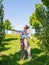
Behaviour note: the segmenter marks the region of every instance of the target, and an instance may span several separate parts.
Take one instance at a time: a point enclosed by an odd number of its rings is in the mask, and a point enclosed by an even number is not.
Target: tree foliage
[[[2,0],[0,0],[0,41],[1,43],[4,37],[4,33],[5,33],[3,24],[4,12],[3,7]]]
[[[42,1],[46,8],[47,19],[49,22],[49,0],[42,0]]]
[[[49,0],[42,0],[43,4],[47,7],[49,7]]]
[[[30,21],[29,22],[32,27],[36,30],[36,34],[37,38],[40,40],[39,44],[40,42],[40,46],[41,48],[47,50],[45,51],[49,51],[49,22],[47,12],[47,10],[43,4],[36,4],[35,7],[35,11],[32,15],[31,17],[30,15]]]
[[[10,22],[8,18],[7,20],[5,20],[4,24],[5,30],[8,30],[6,31],[11,30],[12,27]]]

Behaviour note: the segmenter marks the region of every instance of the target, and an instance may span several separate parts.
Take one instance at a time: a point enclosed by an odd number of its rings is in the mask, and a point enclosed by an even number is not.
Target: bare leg
[[[30,47],[27,39],[24,39],[24,44],[28,54],[28,59],[31,60],[32,59],[30,49]]]

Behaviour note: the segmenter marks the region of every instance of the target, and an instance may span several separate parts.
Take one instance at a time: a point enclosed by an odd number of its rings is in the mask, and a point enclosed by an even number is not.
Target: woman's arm
[[[17,30],[13,29],[10,31],[16,31],[14,32],[22,33],[22,30]]]
[[[31,34],[29,34],[29,38],[34,42],[33,38],[32,38]]]

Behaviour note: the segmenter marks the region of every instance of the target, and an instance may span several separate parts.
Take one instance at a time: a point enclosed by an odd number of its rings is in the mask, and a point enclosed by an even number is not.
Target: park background
[[[17,1],[11,0],[3,0],[5,1],[0,0],[0,65],[49,65],[49,0],[45,1],[47,0],[15,0]],[[9,31],[10,30],[12,29],[21,30],[23,29],[24,25],[29,25],[30,27],[30,31],[32,34],[33,40],[36,42],[32,42],[28,37],[28,39],[31,49],[32,61],[29,62],[27,57],[27,53],[25,49],[25,54],[26,56],[24,60],[22,61],[20,61],[20,35],[17,33]]]

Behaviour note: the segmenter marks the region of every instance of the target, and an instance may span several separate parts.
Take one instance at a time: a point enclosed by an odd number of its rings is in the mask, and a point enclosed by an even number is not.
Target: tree
[[[49,0],[42,0],[43,4],[47,7],[49,8]]]
[[[36,30],[36,34],[37,38],[41,41],[39,42],[40,44],[41,49],[43,49],[47,51],[47,55],[49,52],[49,21],[46,20],[48,20],[47,16],[48,18],[47,11],[44,6],[43,4],[36,4],[35,7],[35,11],[30,18],[30,21],[29,22],[32,27]]]
[[[2,1],[4,0],[0,0],[0,43],[1,43],[4,37],[4,32],[5,34],[3,23],[4,13]]]
[[[10,31],[12,27],[10,22],[7,18],[7,20],[5,20],[4,25],[6,31],[7,29],[7,34],[9,29]]]
[[[42,0],[42,1],[46,8],[46,12],[47,18],[47,22],[49,22],[49,0]]]
[[[30,15],[30,21],[29,22],[32,27],[36,30],[36,34],[35,34],[39,41],[38,43],[39,43],[41,49],[44,49],[46,52],[46,54],[44,55],[48,56],[49,54],[49,9],[48,7],[45,8],[45,6],[42,4],[36,4],[35,7],[35,11],[32,15],[31,17]],[[49,57],[47,57],[46,65],[49,61]],[[48,8],[47,10],[46,8],[47,8]],[[45,1],[46,0],[44,0],[44,1]]]

